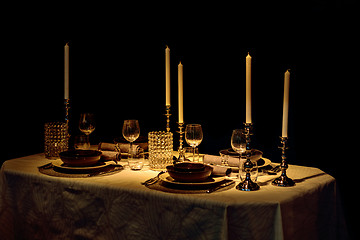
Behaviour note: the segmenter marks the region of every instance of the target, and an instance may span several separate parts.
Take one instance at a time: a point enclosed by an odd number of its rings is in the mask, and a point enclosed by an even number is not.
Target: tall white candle
[[[283,113],[282,132],[282,137],[287,137],[288,135],[288,119],[289,101],[289,88],[290,78],[290,74],[289,70],[287,70],[284,75],[284,89],[283,108]]]
[[[183,117],[183,66],[180,61],[178,68],[178,99],[179,117],[179,123],[183,123],[184,122]]]
[[[168,46],[167,46],[165,50],[165,59],[166,71],[165,75],[166,81],[166,106],[170,106],[171,105],[170,98],[170,50]]]
[[[251,115],[251,57],[248,52],[248,54],[246,58],[246,123],[250,123],[252,122]]]
[[[67,42],[64,48],[64,99],[69,99],[69,46]]]

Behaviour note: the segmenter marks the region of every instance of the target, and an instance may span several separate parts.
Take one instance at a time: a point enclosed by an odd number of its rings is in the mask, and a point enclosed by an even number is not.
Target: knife
[[[225,181],[221,184],[215,187],[209,188],[211,189],[206,190],[206,193],[211,193],[218,190],[222,188],[224,188],[231,185],[235,183],[235,181],[231,180],[223,180]]]
[[[88,174],[88,177],[99,176],[97,175],[102,175],[110,173],[115,172],[122,170],[123,170],[123,166],[119,165],[108,165],[110,166],[114,166],[114,168],[110,170],[106,170],[92,173]]]

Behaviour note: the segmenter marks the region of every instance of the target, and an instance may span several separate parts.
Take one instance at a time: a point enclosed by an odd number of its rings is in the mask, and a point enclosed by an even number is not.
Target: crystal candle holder
[[[155,132],[149,132],[148,135],[149,162],[150,168],[154,170],[162,170],[166,168],[166,166],[171,165],[173,161],[173,135],[171,132],[157,131],[153,131]]]
[[[63,122],[49,122],[44,124],[44,141],[45,139],[44,149],[45,157],[51,159],[55,159],[59,158],[59,154],[60,152],[68,150],[68,127],[67,123]]]

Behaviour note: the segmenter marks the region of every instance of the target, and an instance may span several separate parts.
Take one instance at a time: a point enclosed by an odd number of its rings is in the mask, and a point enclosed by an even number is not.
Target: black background
[[[113,137],[120,136],[123,119],[139,119],[142,135],[146,136],[149,131],[165,130],[165,45],[171,49],[171,130],[174,134],[174,147],[178,147],[177,120],[177,64],[181,61],[184,66],[184,123],[199,123],[203,125],[204,139],[199,148],[202,153],[218,154],[219,150],[230,147],[231,130],[242,127],[245,117],[245,59],[248,51],[252,57],[252,87],[254,133],[253,146],[263,151],[265,156],[276,162],[280,162],[279,139],[281,133],[284,72],[291,68],[288,163],[320,168],[336,178],[348,218],[356,207],[349,185],[355,188],[358,163],[355,144],[358,131],[356,118],[357,108],[357,37],[356,12],[352,1],[296,1],[291,3],[263,4],[202,4],[166,3],[150,4],[84,5],[75,7],[66,3],[56,6],[20,6],[3,8],[12,13],[4,25],[2,33],[2,125],[4,142],[2,160],[43,152],[43,124],[48,121],[63,120],[64,115],[63,96],[63,47],[67,41],[70,46],[70,95],[71,101],[70,120],[72,135],[78,134],[77,123],[80,112],[92,112],[96,114],[97,128],[90,138],[93,144],[103,141],[112,141]]]

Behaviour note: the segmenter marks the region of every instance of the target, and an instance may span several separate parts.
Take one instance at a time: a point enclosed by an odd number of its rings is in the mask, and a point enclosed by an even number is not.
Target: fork
[[[158,175],[145,181],[146,182],[142,182],[141,184],[147,186],[154,184],[159,181],[159,176],[164,173],[165,173],[165,171],[161,171]]]

